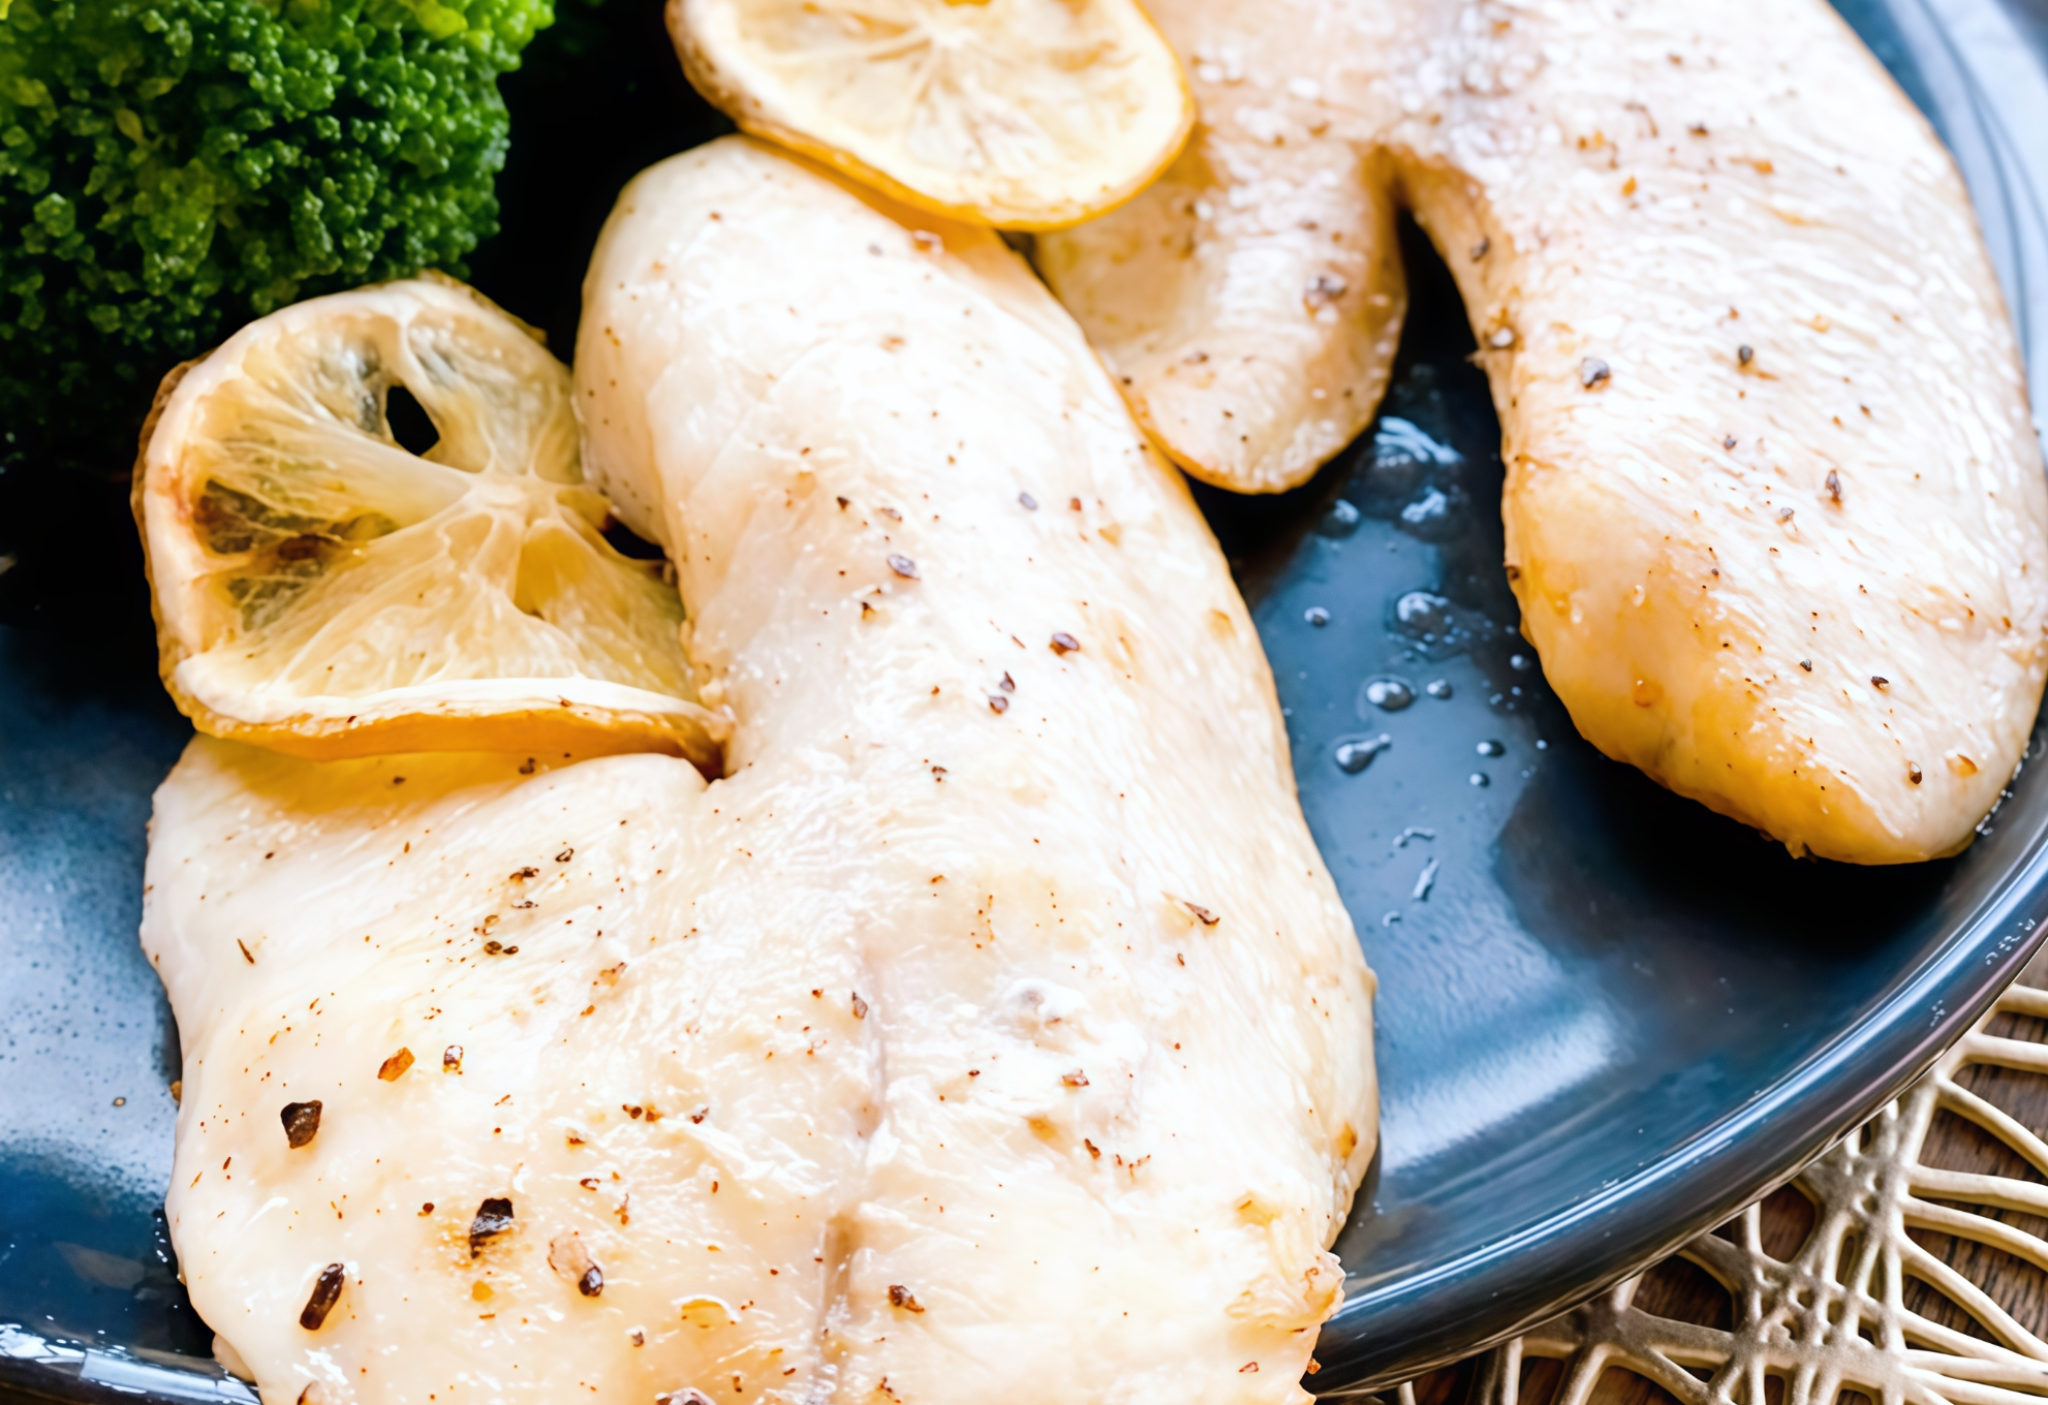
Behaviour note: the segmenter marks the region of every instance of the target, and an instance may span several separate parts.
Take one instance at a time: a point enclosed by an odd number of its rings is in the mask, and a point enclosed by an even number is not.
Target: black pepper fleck
[[[323,1103],[319,1099],[305,1102],[295,1102],[285,1105],[280,1115],[290,1148],[302,1148],[313,1141],[320,1127]]]
[[[489,1242],[514,1228],[515,1216],[512,1200],[502,1197],[492,1197],[484,1199],[472,1221],[469,1233],[469,1240],[473,1259],[479,1257]]]
[[[345,1281],[345,1265],[338,1263],[331,1263],[323,1268],[317,1277],[309,1298],[299,1317],[300,1326],[307,1331],[319,1331],[340,1299]]]

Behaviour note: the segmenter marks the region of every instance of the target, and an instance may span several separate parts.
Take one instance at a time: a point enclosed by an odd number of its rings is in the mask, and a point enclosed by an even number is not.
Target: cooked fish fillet
[[[1387,383],[1407,302],[1396,240],[1396,167],[1384,150],[1386,132],[1402,113],[1397,78],[1423,57],[1418,35],[1452,6],[1423,0],[1156,0],[1147,6],[1193,77],[1200,119],[1188,146],[1159,182],[1115,213],[1037,241],[1037,265],[1117,376],[1136,415],[1165,450],[1196,477],[1241,492],[1276,492],[1304,481],[1370,422]]]
[[[171,1226],[195,1305],[276,1401],[376,1402],[708,1399],[993,1404],[1019,1389],[1138,1402],[1290,1402],[1341,1281],[1329,1244],[1374,1147],[1369,971],[1294,801],[1284,734],[1257,635],[1178,476],[1146,445],[1072,324],[994,234],[921,220],[750,141],[734,138],[665,162],[628,187],[591,268],[578,385],[595,468],[629,520],[677,560],[696,664],[737,725],[721,781],[666,758],[399,757],[319,766],[201,739],[158,795],[143,939],[178,1013],[186,1060]],[[345,1281],[317,1331],[299,1321],[328,1263]],[[318,1135],[292,1148],[284,1107],[320,1099]]]
[[[2048,495],[2014,341],[1959,178],[1930,129],[1837,16],[1821,1],[1532,6],[1447,0],[1159,0],[1152,12],[1193,68],[1206,126],[1169,180],[1121,213],[1040,244],[1041,264],[1173,455],[1213,482],[1262,491],[1299,482],[1370,417],[1392,348],[1385,197],[1411,206],[1459,281],[1503,423],[1508,571],[1548,679],[1595,746],[1803,853],[1872,864],[1926,859],[1962,848],[2024,752],[2048,663]]]

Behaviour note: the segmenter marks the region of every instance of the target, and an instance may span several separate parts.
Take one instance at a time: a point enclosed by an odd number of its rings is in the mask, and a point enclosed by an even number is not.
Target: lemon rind
[[[360,711],[343,715],[296,714],[277,721],[256,723],[219,714],[167,682],[172,697],[198,731],[220,739],[250,744],[308,760],[339,760],[391,754],[477,752],[536,755],[562,752],[580,757],[651,752],[685,758],[710,780],[722,774],[722,743],[730,734],[729,720],[689,703],[690,712],[630,712],[577,703],[511,704],[498,708],[446,708],[428,712]]]

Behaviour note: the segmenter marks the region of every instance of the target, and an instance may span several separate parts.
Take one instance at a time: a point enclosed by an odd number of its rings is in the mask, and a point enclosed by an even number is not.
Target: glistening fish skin
[[[1924,860],[1963,848],[2024,752],[2048,664],[2048,498],[2016,348],[1961,182],[1928,126],[1836,15],[1821,1],[1513,5],[1487,0],[1160,0],[1152,12],[1192,67],[1206,127],[1158,190],[1092,226],[1040,241],[1041,264],[1176,457],[1226,485],[1264,491],[1298,482],[1370,416],[1393,342],[1374,269],[1392,252],[1373,189],[1413,209],[1459,282],[1504,427],[1506,566],[1549,681],[1595,746],[1801,852],[1867,864]],[[1217,341],[1258,360],[1250,370],[1190,358]],[[1347,285],[1317,308],[1302,297],[1320,275]],[[1205,400],[1186,383],[1215,367]]]
[[[1047,1393],[1159,1403],[1304,1401],[1299,1379],[1341,1279],[1327,1251],[1375,1144],[1369,972],[1294,802],[1284,732],[1258,641],[1217,550],[1176,476],[1145,444],[1070,321],[993,234],[915,219],[751,141],[731,139],[662,164],[628,187],[592,266],[578,391],[595,461],[632,526],[671,548],[690,613],[692,657],[736,722],[722,781],[665,757],[398,757],[318,765],[200,738],[157,797],[143,938],[170,991],[187,1057],[171,1222],[195,1304],[276,1401],[619,1401],[696,1388],[713,1399],[965,1405],[1013,1399],[1021,1372]],[[317,1331],[299,1325],[320,1273],[339,1262],[347,1278]],[[292,1149],[280,1110],[319,1098],[318,1134]]]

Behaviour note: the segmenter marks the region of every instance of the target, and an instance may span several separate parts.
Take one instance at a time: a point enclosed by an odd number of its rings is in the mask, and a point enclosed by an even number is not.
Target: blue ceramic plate
[[[1289,713],[1303,803],[1380,978],[1384,1149],[1338,1247],[1350,1272],[1348,1302],[1322,1335],[1318,1389],[1371,1388],[1441,1363],[1582,1299],[1736,1211],[1897,1092],[1961,1031],[2048,932],[2048,765],[2025,770],[1975,846],[1955,861],[1883,871],[1801,861],[1600,757],[1578,740],[1518,636],[1500,565],[1498,431],[1448,277],[1411,229],[1412,324],[1380,424],[1311,486],[1277,499],[1201,495],[1253,605]],[[148,796],[190,734],[160,691],[119,464],[101,489],[38,487],[33,475],[0,472],[0,549],[19,560],[0,580],[0,1333],[0,1387],[67,1400],[254,1400],[246,1386],[222,1376],[177,1281],[159,1210],[171,1154],[176,1030],[135,941]],[[479,283],[569,346],[583,261],[614,192],[635,169],[722,128],[682,85],[651,6],[607,7],[609,33],[587,15],[507,85],[516,120],[503,235],[478,263]],[[1964,167],[2048,404],[2048,225],[2041,202],[2048,152],[2019,150],[2011,134],[2048,131],[2038,35],[1992,0],[1841,0],[1844,11],[1942,131]],[[73,523],[61,556],[13,528],[60,511]],[[1355,774],[1335,762],[1342,743],[1386,735],[1393,744]],[[1414,692],[1411,706],[1386,712],[1364,695],[1370,682]]]

